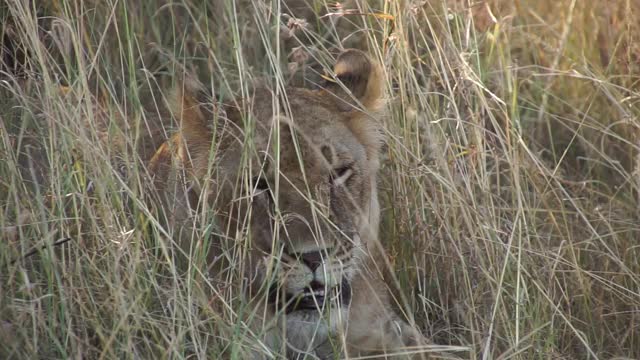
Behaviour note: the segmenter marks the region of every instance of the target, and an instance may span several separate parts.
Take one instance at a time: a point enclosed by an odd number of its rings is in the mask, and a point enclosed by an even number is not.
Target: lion
[[[288,358],[311,358],[330,359],[355,356],[385,356],[414,353],[423,340],[420,332],[396,315],[381,273],[378,233],[380,206],[378,202],[377,178],[383,131],[374,116],[382,108],[383,74],[380,66],[361,50],[348,49],[338,55],[333,73],[321,90],[290,88],[275,92],[264,86],[255,87],[242,102],[214,106],[199,86],[189,82],[176,91],[173,111],[179,123],[179,130],[160,147],[149,163],[149,170],[175,217],[207,207],[214,209],[217,224],[227,230],[227,238],[245,237],[249,251],[243,265],[250,276],[247,295],[260,319],[253,322],[267,327],[263,340],[273,352],[285,350]],[[212,245],[212,252],[225,251],[222,237]],[[179,189],[175,185],[181,178],[188,186]]]

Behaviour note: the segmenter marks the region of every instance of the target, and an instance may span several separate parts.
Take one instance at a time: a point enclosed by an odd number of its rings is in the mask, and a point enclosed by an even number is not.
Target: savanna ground
[[[209,283],[203,256],[193,256],[189,265],[178,264],[179,251],[153,213],[142,200],[144,168],[135,154],[148,146],[141,136],[165,110],[165,95],[182,72],[196,73],[221,98],[242,96],[251,82],[312,86],[316,73],[341,46],[365,48],[384,65],[386,75],[385,158],[380,183],[383,206],[381,234],[399,289],[398,304],[434,344],[449,346],[449,355],[471,359],[585,359],[640,358],[640,162],[637,158],[640,139],[640,4],[633,0],[583,1],[526,0],[452,1],[377,1],[336,3],[289,1],[285,4],[267,0],[86,1],[52,0],[32,2],[8,0],[0,5],[2,48],[0,109],[0,358],[216,358],[222,353],[240,359],[255,342],[238,319],[244,309],[236,287],[220,288]],[[170,120],[162,130],[172,131]]]

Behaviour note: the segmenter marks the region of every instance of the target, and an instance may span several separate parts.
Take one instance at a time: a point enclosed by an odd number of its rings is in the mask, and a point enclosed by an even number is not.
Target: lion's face
[[[377,154],[372,154],[353,131],[369,131],[368,137],[378,137],[374,128],[351,128],[351,115],[337,112],[326,103],[318,102],[316,93],[297,90],[290,90],[288,114],[257,116],[253,142],[255,150],[253,163],[263,170],[252,177],[250,183],[253,189],[251,200],[255,213],[251,224],[253,241],[274,256],[266,258],[277,265],[277,286],[281,291],[272,293],[274,300],[286,303],[287,310],[314,310],[328,299],[344,302],[349,302],[349,284],[364,253],[362,246],[370,238],[377,227],[378,208],[375,191],[375,176],[377,169]],[[269,105],[274,98],[268,92],[255,96],[254,103],[259,108],[262,102]],[[371,121],[363,118],[355,121]]]
[[[350,282],[357,271],[369,242],[376,238],[379,212],[375,185],[381,132],[367,112],[374,109],[380,93],[380,70],[361,52],[350,50],[340,56],[335,68],[336,76],[348,89],[337,83],[328,83],[326,90],[287,89],[286,96],[277,96],[267,89],[258,88],[239,106],[225,107],[224,115],[211,119],[214,112],[203,111],[199,101],[187,92],[181,94],[177,113],[181,119],[181,131],[177,140],[180,160],[200,184],[199,190],[209,189],[209,205],[215,207],[220,223],[231,236],[247,233],[251,249],[262,255],[250,265],[256,268],[260,279],[270,281],[270,300],[286,313],[317,312],[328,307],[348,304],[350,300]]]

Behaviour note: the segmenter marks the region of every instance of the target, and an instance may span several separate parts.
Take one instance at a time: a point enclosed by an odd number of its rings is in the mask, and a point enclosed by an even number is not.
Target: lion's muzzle
[[[296,311],[322,311],[330,307],[345,307],[349,305],[351,300],[351,287],[348,280],[340,270],[328,265],[328,253],[326,248],[325,250],[293,254],[283,256],[283,260],[292,259],[295,264],[289,264],[284,276],[280,281],[272,286],[270,290],[270,301],[287,314]]]

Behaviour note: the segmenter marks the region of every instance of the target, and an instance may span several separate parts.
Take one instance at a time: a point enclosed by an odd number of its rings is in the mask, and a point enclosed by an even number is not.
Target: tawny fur
[[[227,229],[244,229],[241,221],[248,210],[252,209],[250,252],[243,265],[255,284],[246,295],[266,318],[259,319],[256,324],[272,323],[272,329],[266,332],[262,340],[275,350],[280,350],[285,339],[292,358],[306,351],[319,358],[400,353],[422,343],[421,335],[392,312],[386,285],[376,269],[376,256],[379,215],[376,175],[378,171],[381,142],[380,126],[372,116],[382,105],[383,82],[382,71],[368,56],[358,50],[347,50],[338,57],[333,73],[338,82],[329,81],[324,90],[286,89],[286,101],[264,88],[255,89],[250,99],[245,99],[243,110],[228,105],[217,117],[215,111],[206,110],[190,84],[177,91],[173,112],[180,121],[180,131],[166,144],[161,147],[151,161],[150,168],[161,180],[171,176],[159,169],[185,170],[193,178],[186,180],[198,183],[199,199],[215,209],[221,224],[228,224]],[[331,308],[330,314],[325,316],[309,311],[293,311],[285,315],[273,304],[265,304],[255,291],[275,264],[279,287],[294,293],[308,286],[309,279],[316,279],[330,289],[338,289],[345,280],[351,285],[351,301],[349,306]],[[286,221],[274,243],[274,224],[269,216],[269,197],[240,185],[248,183],[245,172],[249,166],[254,170],[251,176],[272,180],[279,177],[278,208]],[[341,259],[323,258],[323,264],[317,272],[289,254],[311,253],[319,249],[346,249]],[[339,175],[335,171],[345,173],[345,186],[330,182]],[[279,153],[274,151],[275,139],[280,143]],[[241,157],[242,152],[251,152],[249,159]],[[244,136],[249,130],[253,135],[251,140]],[[215,176],[206,170],[215,168]],[[279,155],[279,169],[274,166]],[[239,236],[237,232],[228,236],[235,238]]]

